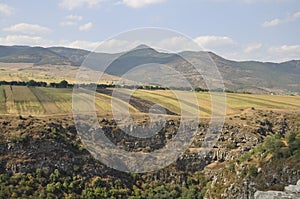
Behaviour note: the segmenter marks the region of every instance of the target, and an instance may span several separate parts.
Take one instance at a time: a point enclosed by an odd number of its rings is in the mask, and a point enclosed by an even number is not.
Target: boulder
[[[257,199],[299,199],[300,197],[300,180],[299,180],[296,185],[289,185],[284,188],[284,191],[268,191],[264,192],[262,191],[258,191],[254,194],[254,198]]]

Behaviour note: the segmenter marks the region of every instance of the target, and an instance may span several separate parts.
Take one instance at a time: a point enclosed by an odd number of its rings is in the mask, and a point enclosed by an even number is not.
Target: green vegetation
[[[47,83],[47,82],[40,81],[38,82],[34,80],[31,80],[27,81],[0,81],[0,85],[20,86],[38,87],[46,87],[47,85],[50,87],[59,88],[65,88],[72,87],[74,86],[70,84],[65,80],[60,81],[62,82],[56,83],[52,83],[54,82],[49,83],[49,86]]]
[[[295,130],[285,135],[275,134],[269,135],[262,143],[252,150],[242,156],[237,160],[229,161],[224,168],[222,168],[217,174],[222,177],[212,188],[210,193],[213,198],[219,198],[226,188],[228,189],[232,183],[241,184],[246,181],[250,181],[254,184],[256,189],[264,191],[271,190],[275,190],[282,191],[286,183],[279,180],[273,180],[276,179],[285,179],[287,173],[283,173],[284,169],[289,168],[299,172],[300,165],[299,161],[300,157],[300,131]],[[224,179],[226,179],[226,183],[224,185]]]
[[[40,168],[34,172],[25,174],[23,173],[17,173],[10,176],[6,174],[0,174],[0,198],[29,198],[27,197],[36,198],[92,198],[134,198],[138,199],[147,198],[157,199],[180,198],[182,199],[187,198],[203,198],[206,190],[205,188],[207,180],[200,182],[202,179],[190,182],[190,184],[184,186],[171,183],[158,184],[152,183],[142,183],[140,186],[134,185],[130,187],[119,180],[108,183],[98,176],[94,176],[89,178],[78,175],[69,176],[61,172],[57,169],[50,173],[46,169]]]
[[[25,144],[35,139],[42,139],[46,142],[65,143],[68,147],[68,151],[76,153],[76,163],[72,165],[73,170],[61,170],[57,168],[42,167],[25,173],[14,173],[4,170],[0,170],[0,198],[154,198],[183,198],[203,198],[206,191],[206,187],[209,180],[200,172],[191,173],[187,172],[181,172],[182,182],[178,184],[172,181],[169,182],[165,181],[166,177],[162,178],[157,177],[160,173],[134,174],[116,173],[116,170],[103,169],[114,174],[113,178],[100,176],[91,173],[81,172],[91,164],[94,166],[102,166],[94,160],[89,158],[88,162],[85,161],[87,157],[87,153],[82,147],[82,143],[70,132],[63,133],[58,130],[61,127],[57,126],[46,128],[47,134],[42,136],[44,138],[38,138],[42,133],[27,133],[18,135],[12,134],[8,139],[15,144]],[[156,180],[145,180],[156,177]],[[10,159],[16,161],[16,157]],[[163,172],[167,173],[168,169]],[[67,157],[60,157],[63,159]]]
[[[300,158],[300,131],[293,131],[285,135],[275,134],[273,136],[269,136],[264,140],[263,144],[257,147],[252,151],[247,153],[240,158],[239,161],[241,162],[245,162],[249,161],[250,162],[255,158],[265,158],[270,157],[276,159],[282,159],[282,158],[286,159],[291,157],[294,158]]]

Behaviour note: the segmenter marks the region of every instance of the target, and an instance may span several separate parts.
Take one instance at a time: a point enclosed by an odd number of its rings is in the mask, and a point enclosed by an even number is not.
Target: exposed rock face
[[[236,118],[226,123],[222,129],[218,129],[218,140],[212,150],[204,155],[199,150],[204,142],[208,124],[204,122],[200,124],[193,143],[184,155],[167,168],[142,178],[147,181],[171,182],[182,185],[187,182],[187,172],[201,172],[211,183],[210,192],[217,187],[219,192],[209,198],[254,198],[254,196],[258,198],[300,198],[299,194],[300,184],[287,186],[284,192],[257,192],[257,190],[270,190],[275,186],[274,190],[283,190],[283,187],[289,184],[295,184],[300,178],[300,166],[295,166],[297,159],[291,164],[281,161],[268,161],[264,164],[260,164],[255,167],[252,176],[243,172],[250,170],[250,165],[239,160],[243,154],[250,152],[264,141],[265,136],[274,136],[274,134],[285,134],[300,126],[299,120],[294,116],[285,118],[282,114],[269,113],[265,116],[255,115],[244,120]],[[72,118],[44,119],[39,119],[31,117],[25,118],[0,118],[0,166],[0,172],[6,173],[10,175],[20,172],[27,173],[33,172],[40,168],[47,170],[51,173],[56,168],[67,174],[81,174],[87,176],[97,175],[106,179],[121,178],[128,184],[130,175],[111,169],[95,159],[83,146],[77,133]],[[113,120],[101,119],[100,123],[105,135],[115,144],[124,150],[138,152],[151,152],[161,148],[174,138],[179,124],[177,120],[169,120],[161,131],[150,138],[137,138],[124,133]],[[134,126],[127,126],[123,127],[130,132],[134,132]],[[231,171],[221,173],[227,169]]]
[[[289,196],[289,193],[293,192],[292,196],[299,188],[300,180],[300,173],[299,169],[293,168],[289,166],[282,166],[276,163],[274,161],[267,164],[262,168],[257,168],[257,176],[254,178],[239,178],[233,183],[225,189],[221,196],[222,199],[234,198],[245,199],[255,198],[256,194],[259,199],[272,199],[272,195],[275,197],[273,199],[290,198],[300,198],[300,196],[294,197],[283,197],[285,196]],[[283,186],[285,191],[257,191],[260,190],[269,190],[269,187],[274,187],[278,190],[282,190]],[[239,165],[239,166],[242,171],[246,169],[247,166],[243,164]],[[217,180],[222,180],[225,184],[226,179],[224,180],[221,175],[221,179]],[[297,185],[293,185],[285,186],[289,184],[294,184],[298,181]],[[237,172],[236,176],[239,176],[241,174],[237,174],[241,171],[236,171]]]
[[[300,180],[299,180],[296,185],[290,185],[285,187],[285,191],[288,193],[294,193],[299,195],[300,197],[299,193],[300,195]]]
[[[261,191],[257,191],[254,195],[254,198],[257,199],[299,199],[300,197],[300,180],[299,180],[296,185],[289,185],[285,187],[285,191],[269,191],[265,192]]]
[[[296,115],[285,115],[273,112],[265,114],[258,114],[250,120],[246,119],[246,123],[239,123],[232,125],[229,129],[224,126],[224,130],[220,136],[219,141],[214,149],[212,150],[213,154],[211,157],[216,161],[216,165],[205,167],[204,172],[212,176],[213,182],[216,181],[216,185],[212,182],[210,189],[207,193],[208,198],[220,198],[225,199],[232,198],[247,199],[254,198],[254,194],[259,190],[263,191],[272,190],[277,190],[282,191],[284,187],[290,184],[295,184],[300,178],[300,166],[297,159],[286,161],[287,159],[266,158],[258,155],[254,156],[250,155],[250,159],[246,161],[240,158],[248,152],[251,154],[255,153],[254,148],[264,142],[266,136],[273,137],[280,135],[284,137],[288,133],[294,131],[299,131],[299,123]],[[222,192],[217,191],[216,187],[223,187]],[[254,162],[260,159],[265,159],[258,164]],[[283,193],[288,194],[287,191]],[[296,198],[300,198],[298,195]]]

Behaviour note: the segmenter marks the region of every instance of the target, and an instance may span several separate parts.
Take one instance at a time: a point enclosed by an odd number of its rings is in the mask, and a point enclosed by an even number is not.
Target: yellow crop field
[[[56,89],[58,88],[41,88],[37,88],[37,89],[45,93],[55,104],[58,108],[59,109],[59,113],[71,113],[72,111],[72,89],[66,88]]]
[[[143,90],[115,89],[126,96],[131,96],[129,103],[125,101],[124,97],[114,97],[112,90],[107,89],[100,92],[95,92],[95,104],[91,104],[86,98],[84,93],[80,94],[82,101],[81,110],[89,110],[90,106],[95,108],[98,115],[112,115],[112,99],[116,101],[117,109],[121,112],[127,112],[128,108],[131,114],[147,114],[152,107],[157,104],[169,111],[169,113],[175,115],[188,114],[193,115],[198,114],[202,117],[207,117],[211,115],[212,104],[212,98],[214,99],[215,111],[222,114],[222,95],[218,93],[213,93],[213,97],[208,93],[196,93],[189,91],[153,90]],[[67,114],[72,114],[72,88],[66,88],[31,87],[19,86],[0,86],[0,114],[9,114],[44,115]],[[226,114],[229,116],[240,114],[248,109],[275,110],[300,110],[300,96],[259,95],[257,94],[246,94],[226,93]]]
[[[14,114],[18,113],[16,107],[15,108],[14,98],[12,90],[12,87],[10,86],[4,86],[4,94],[6,98],[6,112],[10,114]]]
[[[28,87],[24,86],[12,86],[12,91],[14,103],[18,113],[21,114],[32,114],[37,115],[45,113],[44,109],[38,98],[34,95]]]
[[[6,100],[4,88],[3,86],[0,86],[0,113],[5,114],[3,113],[7,113],[6,110]]]

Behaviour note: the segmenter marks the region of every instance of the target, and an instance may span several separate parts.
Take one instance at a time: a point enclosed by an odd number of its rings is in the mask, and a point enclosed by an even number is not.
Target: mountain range
[[[300,94],[300,60],[293,60],[281,63],[277,63],[253,61],[236,61],[228,60],[214,53],[201,51],[197,52],[189,51],[181,52],[176,54],[172,53],[161,52],[145,45],[141,45],[127,52],[111,54],[107,53],[96,53],[85,50],[60,47],[52,47],[48,48],[23,46],[0,46],[0,63],[32,63],[39,66],[46,65],[67,65],[78,66],[83,65],[93,69],[103,71],[108,74],[116,76],[122,76],[130,71],[134,70],[136,75],[144,79],[146,75],[163,76],[166,74],[160,72],[159,67],[163,66],[167,66],[181,74],[195,87],[206,87],[205,82],[203,79],[207,68],[203,68],[202,74],[199,73],[194,66],[203,66],[209,63],[215,65],[223,78],[226,89],[241,92],[245,91],[256,93]],[[135,70],[135,66],[146,65],[152,64],[150,71]]]

